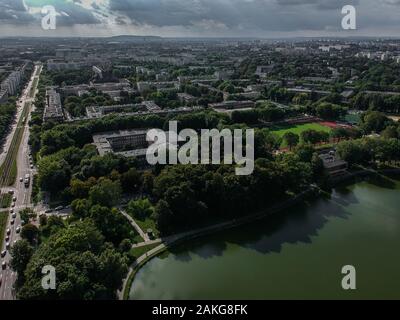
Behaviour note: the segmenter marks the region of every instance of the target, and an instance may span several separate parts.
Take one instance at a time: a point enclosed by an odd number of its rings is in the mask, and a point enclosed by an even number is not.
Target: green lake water
[[[362,182],[334,189],[330,198],[321,198],[301,205],[260,222],[230,230],[200,239],[195,242],[173,249],[169,254],[164,254],[149,261],[136,275],[130,294],[130,299],[400,299],[400,184],[397,180],[381,179]],[[353,265],[356,269],[356,279],[357,289],[353,291],[344,291],[341,285],[342,277],[341,270],[344,265]]]

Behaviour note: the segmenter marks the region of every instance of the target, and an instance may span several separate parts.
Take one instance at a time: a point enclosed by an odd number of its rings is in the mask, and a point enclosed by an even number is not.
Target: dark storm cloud
[[[62,14],[60,17],[57,17],[57,24],[61,26],[72,26],[76,24],[88,24],[86,25],[100,23],[100,21],[94,17],[92,13],[91,12],[80,7],[70,5],[65,7],[57,8],[57,11],[62,13],[66,13],[67,15]]]
[[[357,5],[361,2],[358,0],[276,0],[276,2],[280,5],[285,6],[289,5],[290,6],[309,5],[313,5],[317,9],[322,10],[326,10],[339,9],[346,5]]]
[[[17,25],[21,25],[25,24],[34,20],[32,16],[27,13],[22,1],[23,0],[0,0],[0,23],[5,22]]]
[[[318,10],[339,8],[340,4],[331,5],[332,1],[312,0],[301,1],[291,0],[218,0],[187,0],[183,1],[171,0],[111,0],[110,9],[127,15],[135,23],[152,25],[160,27],[165,26],[189,26],[196,25],[196,22],[211,20],[223,24],[229,28],[248,29],[255,29],[274,31],[313,30],[320,30],[330,26],[339,26],[338,19],[341,17],[337,14],[322,13]],[[351,0],[345,0],[351,4]]]
[[[93,15],[91,11],[81,7],[75,3],[81,3],[81,0],[76,0],[73,2],[57,2],[55,6],[57,11],[62,14],[57,19],[57,24],[61,26],[72,26],[78,24],[86,25],[100,23]],[[40,20],[41,16],[40,14],[29,14],[24,5],[22,0],[0,0],[0,23],[5,23],[19,25],[29,24],[36,21]],[[48,4],[52,4],[50,0]]]
[[[58,19],[57,24],[63,26],[78,26],[93,30],[89,25],[100,24],[99,29],[116,26],[125,26],[131,30],[145,30],[150,33],[167,32],[183,33],[187,35],[193,33],[199,35],[204,34],[254,35],[261,36],[269,32],[294,32],[307,34],[308,31],[331,32],[343,31],[341,27],[341,8],[345,5],[355,5],[357,10],[358,30],[376,30],[384,28],[394,30],[400,30],[400,0],[111,0],[107,2],[98,0],[87,1],[79,0],[68,1],[60,0],[54,1],[56,8],[61,15]],[[33,20],[40,20],[40,13],[30,14],[26,12],[22,0],[0,0],[0,24],[5,23],[19,25],[24,23],[28,24]]]

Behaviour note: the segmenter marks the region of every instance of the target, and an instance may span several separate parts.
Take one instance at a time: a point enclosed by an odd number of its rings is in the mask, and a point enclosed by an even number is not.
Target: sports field
[[[273,127],[272,126],[271,131],[281,137],[283,137],[284,133],[291,132],[299,135],[303,132],[307,130],[314,130],[318,131],[331,132],[331,128],[318,123],[306,123],[308,124],[290,125],[292,126]]]

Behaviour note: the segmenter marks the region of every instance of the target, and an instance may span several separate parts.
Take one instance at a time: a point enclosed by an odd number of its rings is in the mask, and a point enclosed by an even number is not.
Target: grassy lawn
[[[12,197],[14,197],[10,194],[3,194],[3,195],[0,199],[0,207],[4,209],[5,208],[9,208],[11,204],[12,200]]]
[[[161,244],[159,243],[155,243],[157,244],[151,244],[149,245],[136,248],[132,248],[129,253],[129,257],[134,260],[138,258],[147,252],[155,248]]]
[[[273,132],[279,136],[282,137],[285,133],[290,132],[300,135],[303,132],[307,130],[314,130],[318,131],[331,132],[331,128],[322,125],[317,123],[310,123],[306,124],[302,124],[289,126],[276,127],[272,127],[272,132]]]
[[[306,123],[308,124],[303,124],[288,126],[275,126],[271,128],[272,132],[280,137],[283,137],[287,132],[291,132],[299,135],[303,132],[308,130],[323,131],[329,133],[333,130],[332,129],[328,127],[322,125],[318,123]],[[286,142],[282,142],[282,147],[286,146]]]
[[[0,212],[0,235],[1,239],[4,239],[4,236],[7,225],[8,217],[8,212]]]
[[[139,225],[141,229],[145,232],[149,229],[152,229],[154,233],[156,238],[160,237],[159,236],[159,232],[156,226],[156,225],[155,221],[149,218],[144,219],[139,219],[135,217],[133,217],[138,225]]]

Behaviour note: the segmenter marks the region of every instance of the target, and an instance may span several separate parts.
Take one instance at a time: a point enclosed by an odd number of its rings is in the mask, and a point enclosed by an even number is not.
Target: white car
[[[23,182],[23,178],[22,177],[18,180],[21,182]]]
[[[12,216],[13,219],[17,218],[16,217],[16,213],[13,213]]]

